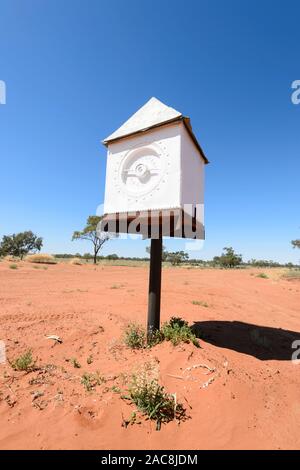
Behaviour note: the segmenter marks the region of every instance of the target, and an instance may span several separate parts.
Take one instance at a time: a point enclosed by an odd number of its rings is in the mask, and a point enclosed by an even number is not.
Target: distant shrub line
[[[270,260],[260,260],[252,259],[248,261],[240,261],[233,266],[230,266],[225,262],[220,261],[220,257],[215,257],[211,260],[193,259],[180,259],[180,263],[177,263],[177,256],[175,265],[176,264],[199,267],[243,267],[280,268],[299,268],[299,265],[291,263],[281,263]],[[97,261],[107,260],[114,261],[134,261],[149,262],[149,257],[129,257],[119,256],[116,254],[111,254],[106,256],[97,256]],[[74,254],[66,253],[61,253],[59,254],[53,254],[54,257],[58,259],[71,259],[76,258],[87,261],[93,260],[93,255],[89,254],[90,253],[82,254],[78,253]],[[172,264],[171,258],[166,258],[165,262]],[[176,254],[174,253],[174,259]]]

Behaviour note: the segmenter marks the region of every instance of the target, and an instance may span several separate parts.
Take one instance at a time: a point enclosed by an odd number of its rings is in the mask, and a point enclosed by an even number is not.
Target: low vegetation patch
[[[95,373],[84,373],[81,379],[81,382],[85,389],[85,390],[89,392],[95,389],[96,386],[100,385],[105,382],[105,378],[102,376],[97,372]]]
[[[147,347],[145,346],[151,347],[166,340],[171,342],[175,346],[182,342],[187,343],[192,342],[196,347],[200,346],[196,336],[192,329],[188,324],[188,322],[179,317],[172,317],[168,322],[164,323],[159,331],[155,331],[147,341],[147,337],[145,329],[140,325],[133,323],[129,324],[125,330],[124,341],[126,345],[132,349],[141,349]]]
[[[256,277],[259,278],[268,279],[269,278],[267,274],[263,273],[258,274]]]
[[[188,324],[188,322],[179,317],[172,317],[169,322],[167,322],[162,325],[161,332],[163,339],[171,342],[175,346],[182,342],[187,343],[192,342],[196,347],[200,347],[199,343],[195,334],[191,328]]]
[[[159,384],[157,379],[148,375],[147,371],[142,370],[141,372],[133,375],[128,389],[129,395],[122,398],[129,399],[134,404],[135,404],[139,411],[149,419],[156,421],[157,425],[155,429],[159,430],[162,423],[167,423],[175,419],[179,420],[185,418],[185,410],[181,404],[177,403],[176,394],[171,394],[167,393],[163,386]]]
[[[44,254],[36,253],[38,254],[28,255],[26,258],[27,261],[32,263],[49,264],[57,264],[57,262],[53,256],[48,254]]]
[[[127,346],[132,349],[141,349],[145,347],[146,347],[146,334],[145,330],[142,326],[135,323],[131,323],[126,326],[124,337],[124,341]]]
[[[11,362],[11,365],[14,370],[21,371],[29,371],[34,370],[35,366],[35,362],[33,359],[31,350],[28,350],[28,351],[19,357],[15,359]]]
[[[295,269],[291,269],[283,274],[282,277],[286,279],[300,279],[300,268],[299,270]]]
[[[17,264],[10,264],[9,268],[14,270],[18,269],[18,268]]]

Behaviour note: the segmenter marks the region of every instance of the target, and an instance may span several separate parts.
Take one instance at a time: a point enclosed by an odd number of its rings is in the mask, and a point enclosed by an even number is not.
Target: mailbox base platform
[[[185,212],[181,209],[154,210],[129,212],[110,214],[105,214],[101,222],[101,229],[103,232],[136,234],[140,235],[144,238],[158,239],[164,236],[179,238],[199,239],[203,240],[205,238],[204,225],[197,219],[196,206],[192,214]]]

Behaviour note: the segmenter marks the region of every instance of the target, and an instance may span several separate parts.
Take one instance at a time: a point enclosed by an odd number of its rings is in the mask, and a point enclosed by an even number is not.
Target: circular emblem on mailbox
[[[116,183],[118,184],[123,191],[130,197],[136,198],[147,195],[156,189],[164,179],[166,175],[168,163],[167,159],[168,155],[157,145],[152,144],[133,149],[126,153],[120,164]]]

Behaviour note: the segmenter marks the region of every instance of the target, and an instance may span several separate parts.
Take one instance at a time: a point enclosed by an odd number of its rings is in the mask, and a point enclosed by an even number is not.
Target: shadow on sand
[[[300,346],[300,333],[292,331],[269,327],[260,326],[236,321],[203,321],[203,322],[194,322],[193,329],[199,338],[218,347],[230,349],[245,354],[255,357],[261,360],[275,360],[284,361],[291,360],[292,355]],[[299,345],[293,349],[292,344],[294,340],[299,340]]]

